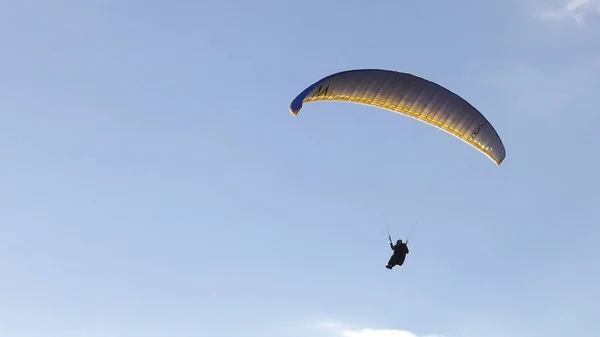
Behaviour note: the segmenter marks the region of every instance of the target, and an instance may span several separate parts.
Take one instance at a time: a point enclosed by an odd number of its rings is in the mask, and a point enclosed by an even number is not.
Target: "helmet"
[[[402,244],[403,243],[401,239],[397,240],[396,244]]]

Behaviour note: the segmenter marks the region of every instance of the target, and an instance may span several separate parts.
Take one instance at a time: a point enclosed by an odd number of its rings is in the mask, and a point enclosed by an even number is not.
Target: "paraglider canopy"
[[[461,97],[440,85],[417,76],[411,74],[387,70],[375,69],[359,69],[336,73],[321,79],[305,89],[291,102],[290,112],[297,116],[304,103],[327,100],[338,101],[345,101],[379,107],[414,118],[451,134],[472,146],[491,159],[499,166],[506,157],[505,146],[494,128],[486,118],[474,107]]]

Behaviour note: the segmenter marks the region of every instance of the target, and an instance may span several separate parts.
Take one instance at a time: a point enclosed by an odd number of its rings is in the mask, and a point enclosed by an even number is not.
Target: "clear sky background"
[[[398,0],[296,1],[44,1],[2,0],[0,12],[0,336],[5,337],[308,337],[375,337],[443,335],[447,337],[538,336],[597,336],[600,330],[599,231],[600,185],[598,89],[600,85],[600,25],[598,1],[402,1]],[[384,68],[417,74],[448,87],[478,107],[497,129],[507,149],[507,158],[500,167],[463,142],[423,123],[380,109],[353,104],[321,102],[306,105],[297,118],[288,113],[291,100],[309,84],[334,72],[356,68]],[[404,266],[390,271],[384,267],[390,255],[385,218],[395,239],[410,236],[410,253]]]

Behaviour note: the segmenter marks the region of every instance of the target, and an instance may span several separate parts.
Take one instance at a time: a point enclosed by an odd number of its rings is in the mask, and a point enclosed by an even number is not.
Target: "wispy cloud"
[[[342,337],[444,337],[441,335],[418,335],[415,333],[407,330],[389,329],[358,328],[354,328],[348,325],[336,322],[321,322],[319,325],[330,330],[334,335]]]
[[[541,11],[540,16],[542,19],[553,20],[561,20],[570,19],[575,21],[578,26],[584,26],[586,17],[590,15],[600,14],[600,0],[563,0],[560,5]]]

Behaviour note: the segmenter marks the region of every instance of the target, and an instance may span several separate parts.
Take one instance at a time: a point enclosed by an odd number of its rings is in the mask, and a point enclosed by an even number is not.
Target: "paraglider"
[[[460,96],[438,84],[412,74],[382,69],[356,69],[334,73],[315,82],[298,94],[292,101],[289,110],[296,117],[305,103],[325,101],[351,102],[381,108],[410,117],[442,130],[467,143],[500,166],[506,156],[506,151],[502,140],[492,125],[482,113]],[[409,251],[407,244],[398,239],[394,245],[389,235],[390,247],[394,252],[385,268],[391,269],[395,266],[402,266]]]
[[[391,236],[389,237],[391,249],[394,251],[387,264],[385,268],[391,269],[395,266],[402,266],[405,260],[407,254],[409,254],[408,242],[404,243],[401,239],[397,240],[395,246],[392,242]]]
[[[320,79],[305,89],[291,102],[290,111],[293,115],[297,115],[301,109],[304,103],[327,100],[336,101],[345,101],[378,107],[411,117],[433,126],[449,133],[469,144],[492,160],[498,165],[502,163],[506,155],[505,148],[501,139],[492,125],[478,110],[461,97],[440,85],[417,76],[411,74],[387,70],[375,69],[358,69],[339,72]]]

